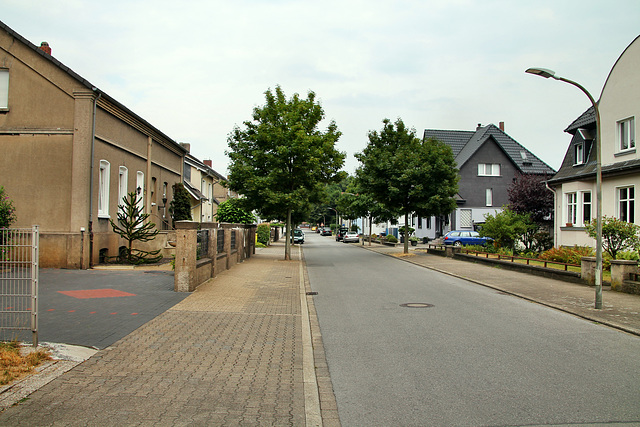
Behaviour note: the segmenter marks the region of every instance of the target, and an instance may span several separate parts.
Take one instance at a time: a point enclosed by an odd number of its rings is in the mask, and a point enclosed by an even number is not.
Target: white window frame
[[[9,106],[8,102],[9,92],[9,68],[0,68],[0,110],[8,110]]]
[[[109,213],[109,202],[110,180],[110,163],[106,160],[100,160],[99,165],[98,194],[98,218],[110,218]]]
[[[580,207],[581,223],[584,227],[593,217],[593,203],[592,194],[590,190],[586,191],[580,191]],[[588,217],[585,214],[585,209],[589,208],[588,209],[589,214]],[[588,194],[589,201],[584,200]]]
[[[574,165],[582,165],[584,162],[584,144],[585,143],[581,142],[580,143],[576,143],[574,147],[574,161],[575,159]]]
[[[630,222],[631,223],[635,223],[635,187],[632,185],[628,186],[622,186],[616,188],[617,209],[617,218],[622,221]],[[623,198],[623,191],[626,193]]]
[[[128,192],[128,169],[124,166],[120,166],[119,169],[118,197],[118,207],[119,211],[121,210],[123,205],[124,205],[123,198],[127,196]]]
[[[501,176],[501,169],[500,164],[491,164],[479,163],[478,166],[478,176]]]
[[[139,209],[141,214],[145,211],[144,197],[145,187],[144,172],[140,171],[137,171],[136,180],[136,198],[140,197],[138,204]],[[139,195],[137,189],[139,188],[141,189]]]
[[[617,124],[617,131],[618,151],[623,152],[633,150],[635,149],[635,125],[634,116],[626,119],[618,121]]]
[[[489,207],[493,206],[493,193],[492,188],[487,188],[485,192],[485,204],[488,208]]]
[[[566,211],[565,222],[568,224],[576,225],[577,219],[577,210],[578,206],[577,199],[577,192],[569,192],[571,193],[566,193],[564,198],[565,202],[565,213]]]

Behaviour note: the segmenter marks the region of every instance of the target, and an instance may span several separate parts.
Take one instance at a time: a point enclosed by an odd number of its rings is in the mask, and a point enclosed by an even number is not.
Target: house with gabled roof
[[[172,185],[182,182],[185,149],[157,128],[63,64],[52,55],[51,47],[43,42],[39,48],[0,21],[0,154],[0,181],[13,201],[17,211],[17,227],[40,226],[40,267],[87,268],[107,257],[116,256],[125,243],[112,229],[109,220],[115,220],[123,197],[132,191],[139,196],[141,208],[161,230],[168,227],[167,203],[172,199]],[[152,244],[162,245],[160,236]]]
[[[622,53],[612,68],[603,87],[598,103],[601,125],[602,215],[637,224],[640,222],[635,213],[635,188],[640,186],[640,154],[636,152],[636,134],[635,117],[640,116],[640,78],[637,71],[640,66],[640,35]],[[586,234],[584,226],[596,216],[596,166],[597,158],[596,147],[597,139],[595,111],[591,106],[565,129],[571,139],[560,169],[547,183],[555,192],[555,215],[554,234],[556,246],[588,245],[594,247],[596,242]]]
[[[508,204],[508,188],[519,174],[531,174],[543,176],[552,176],[556,171],[504,132],[504,125],[502,121],[498,127],[492,124],[484,126],[479,124],[475,131],[446,130],[428,129],[424,130],[424,139],[433,138],[445,143],[452,148],[460,175],[459,188],[457,199],[458,208],[447,217],[427,219],[417,218],[414,227],[418,237],[438,238],[452,229],[475,230],[484,222],[486,214],[494,214],[501,211],[503,206]]]

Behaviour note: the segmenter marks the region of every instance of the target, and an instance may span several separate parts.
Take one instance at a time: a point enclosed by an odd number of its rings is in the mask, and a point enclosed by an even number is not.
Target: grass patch
[[[391,254],[395,257],[401,258],[412,257],[416,256],[416,254],[414,253],[398,253],[394,254]]]
[[[43,362],[51,359],[49,352],[43,349],[39,349],[31,352],[25,352],[17,341],[0,342],[0,385],[6,385],[32,372],[34,368],[38,366]]]

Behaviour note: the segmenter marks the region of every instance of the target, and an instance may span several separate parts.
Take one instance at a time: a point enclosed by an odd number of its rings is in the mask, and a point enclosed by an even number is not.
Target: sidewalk
[[[308,284],[298,248],[292,248],[293,261],[283,261],[284,248],[282,243],[258,251],[252,258],[221,274],[173,307],[108,348],[36,391],[25,401],[0,413],[0,425],[154,425],[275,425],[340,426],[314,309],[307,293]]]
[[[640,336],[640,295],[634,295],[612,291],[607,287],[603,287],[603,309],[594,309],[595,297],[595,288],[588,286],[507,270],[478,263],[464,261],[428,254],[418,247],[410,247],[410,255],[399,257],[399,259],[466,280],[579,316],[586,319],[625,331]],[[391,256],[400,256],[403,252],[403,246],[393,247],[376,244],[369,246],[365,242],[363,248]]]

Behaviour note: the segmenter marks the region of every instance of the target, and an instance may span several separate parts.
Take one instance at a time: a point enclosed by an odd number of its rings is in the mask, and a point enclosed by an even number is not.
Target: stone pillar
[[[451,258],[456,254],[461,252],[461,248],[459,247],[455,247],[451,245],[449,246],[445,246],[445,256]]]
[[[581,257],[581,278],[586,284],[591,286],[595,286],[595,281],[596,257]]]
[[[617,291],[621,291],[624,280],[628,280],[630,273],[637,273],[638,269],[638,262],[634,260],[611,260],[611,289]]]
[[[177,221],[175,225],[176,227],[176,252],[174,282],[174,290],[177,292],[192,292],[196,287],[197,276],[196,272],[197,234],[199,223],[191,221]]]

